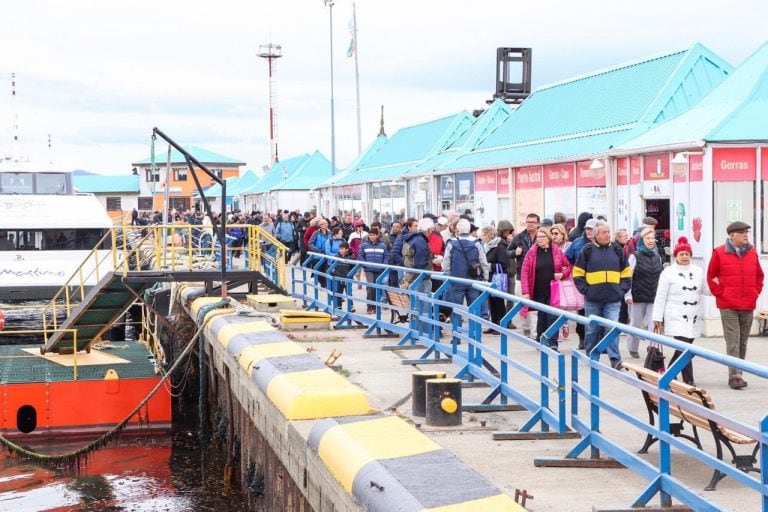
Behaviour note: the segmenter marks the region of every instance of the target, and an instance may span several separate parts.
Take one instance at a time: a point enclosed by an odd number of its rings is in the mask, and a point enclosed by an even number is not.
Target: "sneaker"
[[[584,350],[585,348],[584,340],[582,339],[579,340],[578,349],[580,350]]]
[[[512,324],[509,324],[508,328],[514,330],[518,329],[516,325],[511,323]]]
[[[523,331],[523,335],[526,337],[530,338],[531,336],[531,330],[529,329],[524,329]]]
[[[623,368],[622,360],[620,359],[610,359],[610,364],[613,369],[618,370],[622,370]]]
[[[729,384],[728,382],[729,387],[736,390],[745,388],[749,384],[740,377],[733,377],[729,379]]]
[[[639,353],[634,351],[630,351],[629,353],[631,357],[635,359],[639,359],[640,357]]]

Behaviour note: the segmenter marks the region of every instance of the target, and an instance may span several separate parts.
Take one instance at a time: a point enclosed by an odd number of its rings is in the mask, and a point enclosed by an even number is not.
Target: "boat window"
[[[7,250],[90,250],[94,248],[106,232],[102,229],[53,229],[51,230],[16,230],[0,231],[0,251]],[[107,249],[106,244],[98,249]]]
[[[36,181],[35,188],[37,194],[63,194],[68,193],[67,186],[67,175],[60,173],[36,173],[35,179]]]
[[[7,172],[0,174],[0,193],[9,194],[32,194],[34,189],[33,184],[33,175],[29,173],[22,173]]]

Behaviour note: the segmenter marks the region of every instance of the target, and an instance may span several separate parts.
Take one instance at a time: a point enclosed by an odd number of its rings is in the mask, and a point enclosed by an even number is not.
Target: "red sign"
[[[576,163],[576,183],[578,187],[602,187],[606,186],[606,170],[605,168],[593,170],[589,168],[592,162],[593,161],[582,161]]]
[[[646,155],[643,157],[644,165],[644,171],[643,175],[645,181],[660,180],[665,180],[669,179],[669,170],[670,161],[668,153],[658,153],[660,154]]]
[[[703,181],[703,155],[689,155],[689,180],[692,182],[699,182]]]
[[[496,192],[497,188],[496,179],[497,171],[493,170],[489,171],[480,171],[475,173],[475,192],[485,191]]]
[[[515,177],[516,189],[537,189],[542,187],[542,166],[536,166],[534,167],[525,167],[517,169],[515,173]]]
[[[753,181],[756,177],[756,152],[755,148],[715,148],[713,151],[713,161],[712,165],[713,181]]]
[[[505,169],[503,170],[499,170],[497,176],[497,194],[510,194],[510,169]]]
[[[575,171],[573,162],[566,164],[561,164],[547,165],[543,167],[544,179],[544,184],[545,188],[551,188],[574,187],[576,182],[575,179]]]
[[[630,184],[635,185],[640,183],[641,169],[641,159],[638,155],[637,157],[630,157]]]
[[[617,186],[624,186],[629,184],[629,158],[620,158],[616,160],[617,170]]]
[[[761,166],[762,170],[761,172],[763,180],[768,180],[768,148],[761,148]]]

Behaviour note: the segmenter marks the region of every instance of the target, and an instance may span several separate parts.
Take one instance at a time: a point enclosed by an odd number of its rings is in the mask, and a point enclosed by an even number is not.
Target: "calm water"
[[[49,470],[9,457],[6,451],[0,459],[0,511],[26,512],[113,511],[226,511],[238,512],[247,510],[240,492],[226,490],[222,484],[223,462],[215,449],[209,449],[204,461],[191,433],[181,432],[175,435],[158,438],[130,438],[120,441],[114,446],[95,452],[85,467],[76,475],[67,474],[61,470]],[[60,443],[34,446],[39,452],[47,450],[58,452],[76,449],[81,445],[74,443]]]
[[[209,449],[204,458],[198,442],[194,420],[196,412],[186,411],[192,419],[182,421],[174,426],[174,435],[150,438],[123,437],[109,447],[95,452],[78,474],[74,475],[61,469],[46,469],[10,456],[5,449],[0,449],[0,512],[9,511],[17,512],[122,511],[138,512],[215,511],[239,512],[247,510],[244,498],[239,492],[225,489],[222,480],[224,464],[215,448]],[[0,304],[6,316],[6,330],[40,329],[40,303]],[[48,442],[26,446],[40,453],[67,453],[86,445],[88,441],[68,442]],[[40,336],[0,336],[0,343],[40,343]]]

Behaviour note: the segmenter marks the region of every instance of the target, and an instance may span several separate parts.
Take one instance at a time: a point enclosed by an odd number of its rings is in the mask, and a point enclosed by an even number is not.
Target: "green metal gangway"
[[[217,280],[224,297],[228,288],[248,283],[250,292],[255,292],[256,284],[263,284],[272,292],[287,294],[285,283],[286,246],[257,226],[247,225],[235,226],[245,229],[247,241],[241,246],[232,243],[204,245],[199,243],[202,228],[198,225],[174,224],[150,226],[125,226],[113,228],[101,239],[83,262],[42,311],[42,318],[44,342],[40,353],[54,352],[63,353],[84,350],[88,353],[92,344],[101,341],[101,337],[136,301],[142,301],[143,292],[159,282],[204,282],[209,290]],[[226,263],[225,274],[221,270],[222,252]]]

